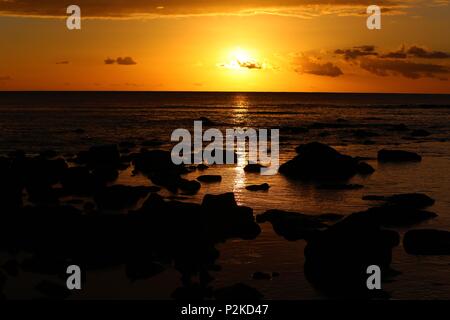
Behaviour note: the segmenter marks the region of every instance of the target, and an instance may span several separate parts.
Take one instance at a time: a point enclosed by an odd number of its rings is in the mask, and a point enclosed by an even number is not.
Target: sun
[[[233,51],[232,51],[231,55],[234,60],[241,63],[244,63],[249,61],[252,60],[252,59],[248,51],[244,50],[240,48],[238,48]]]
[[[261,69],[265,66],[256,60],[250,53],[250,52],[241,48],[236,48],[229,52],[228,58],[228,62],[220,64],[220,66],[229,69],[242,71],[246,70],[255,69]]]

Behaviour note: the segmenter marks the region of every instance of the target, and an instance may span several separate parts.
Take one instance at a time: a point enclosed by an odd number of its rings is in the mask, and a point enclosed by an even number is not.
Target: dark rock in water
[[[355,190],[360,189],[364,187],[363,185],[355,184],[325,184],[317,186],[319,189],[330,190]]]
[[[425,194],[417,193],[408,193],[406,194],[397,194],[389,196],[385,196],[369,195],[363,197],[362,199],[365,200],[379,201],[383,201],[390,205],[394,205],[406,207],[421,208],[432,206],[435,202],[435,200]]]
[[[280,273],[278,272],[272,272],[272,276],[273,278],[281,276],[280,275]]]
[[[49,186],[28,186],[27,191],[29,196],[28,199],[29,201],[35,204],[57,204],[60,197],[64,196],[65,192],[62,188],[53,188]]]
[[[179,287],[171,294],[171,298],[177,300],[200,301],[205,299],[206,298],[211,298],[212,296],[212,288],[203,286],[198,283],[193,283],[195,284],[190,284],[186,286]]]
[[[404,124],[395,124],[394,126],[393,124],[389,130],[394,131],[404,131],[408,130],[408,127]]]
[[[36,287],[37,291],[47,296],[48,298],[53,299],[65,299],[69,297],[70,296],[70,292],[67,288],[67,287],[57,283],[46,280],[41,281]]]
[[[257,290],[243,283],[239,283],[228,287],[221,288],[214,291],[214,295],[215,299],[220,300],[244,300],[248,301],[261,300],[264,296]]]
[[[152,191],[152,187],[137,186],[137,187],[121,185],[113,185],[115,186],[106,187],[101,189],[95,194],[94,199],[100,209],[113,210],[121,209],[125,208],[130,207],[136,204],[138,200],[145,197]]]
[[[366,140],[362,142],[364,145],[374,145],[377,143],[375,141],[371,140]]]
[[[135,261],[131,261],[126,264],[126,269],[125,269],[127,277],[133,282],[137,280],[147,279],[156,275],[164,271],[164,267],[160,264],[153,261],[147,261],[144,259],[138,259]]]
[[[196,121],[202,121],[202,124],[208,126],[212,126],[216,125],[216,123],[208,118],[206,117],[201,117]]]
[[[58,155],[58,153],[56,151],[52,150],[44,150],[40,152],[40,157],[47,159],[51,159],[57,157]]]
[[[407,151],[399,150],[391,150],[383,149],[378,152],[378,161],[383,162],[407,162],[409,161],[418,162],[422,160],[422,157],[416,153]]]
[[[103,185],[109,182],[113,182],[118,179],[119,174],[118,170],[114,167],[112,166],[102,166],[95,168],[92,172],[92,174],[94,179],[99,185]]]
[[[186,173],[186,169],[180,165],[176,165],[172,162],[171,155],[169,151],[156,150],[149,150],[136,155],[133,161],[134,166],[137,171],[149,176],[153,174],[157,174],[162,172],[163,174],[170,173],[179,174]]]
[[[309,129],[304,127],[290,126],[283,126],[279,128],[282,133],[297,134],[305,133],[309,132]]]
[[[252,185],[246,186],[246,190],[253,191],[265,191],[269,190],[270,186],[269,184],[265,183],[258,185]]]
[[[9,260],[0,267],[10,276],[14,277],[18,276],[19,272],[19,264],[16,259],[13,259]]]
[[[154,184],[162,186],[166,188],[171,192],[176,193],[178,189],[181,178],[180,175],[189,172],[183,165],[175,165],[172,161],[170,151],[154,150],[148,151],[142,152],[134,157],[132,161],[135,167],[135,171],[140,172],[149,177]]]
[[[371,174],[375,172],[375,169],[371,166],[365,162],[358,162],[357,166],[357,170],[359,174],[364,175],[366,175]]]
[[[210,167],[205,164],[199,164],[197,167],[197,169],[201,171],[205,170],[209,168]]]
[[[301,145],[296,148],[298,155],[293,159],[281,165],[279,169],[279,172],[289,177],[305,180],[344,180],[350,178],[361,171],[367,172],[360,166],[358,160],[350,156],[344,155],[327,145],[316,142],[307,144]]]
[[[370,208],[367,212],[371,217],[381,225],[387,227],[400,227],[409,226],[420,223],[427,220],[437,217],[437,214],[432,212],[416,209],[412,207],[408,207],[397,205],[385,205],[385,206]]]
[[[399,244],[399,236],[397,232],[381,229],[378,223],[369,215],[365,211],[351,215],[323,231],[315,233],[308,241],[305,251],[305,274],[307,279],[317,288],[326,294],[331,296],[363,298],[373,293],[367,289],[366,283],[367,277],[367,267],[374,264],[381,268],[383,278],[390,269],[390,265],[392,258],[392,248]]]
[[[450,232],[448,231],[429,229],[417,229],[415,230],[411,230],[406,233],[403,240],[403,245],[407,253],[415,255],[450,255]]]
[[[150,140],[146,140],[142,142],[142,146],[149,147],[158,147],[164,144],[165,143],[161,141],[156,139],[152,139]]]
[[[117,167],[120,163],[120,154],[117,145],[111,144],[113,145],[106,145],[92,146],[89,150],[78,153],[76,162],[80,164],[84,164],[91,168],[94,168],[104,166],[112,166]]]
[[[197,179],[198,181],[207,183],[220,182],[222,181],[222,177],[219,175],[204,175],[197,177]]]
[[[426,137],[431,135],[431,133],[423,129],[417,129],[419,130],[414,130],[411,132],[411,136],[416,137]]]
[[[200,190],[201,186],[201,184],[197,181],[193,180],[181,179],[180,180],[178,184],[178,187],[187,194],[195,194]]]
[[[252,279],[257,280],[270,280],[272,277],[273,276],[269,273],[267,273],[258,271],[252,274]]]
[[[119,143],[119,146],[120,148],[131,149],[136,147],[136,143],[132,141],[123,141]]]
[[[317,217],[293,212],[289,212],[278,210],[269,210],[261,214],[257,215],[256,220],[258,223],[271,222],[275,232],[279,235],[290,241],[294,241],[302,239],[307,239],[320,229],[328,227],[320,221]]]
[[[90,195],[96,188],[94,176],[91,173],[88,168],[84,167],[72,167],[65,170],[65,171],[61,179],[61,183],[65,191],[70,194],[85,195]]]
[[[343,218],[345,216],[341,214],[331,213],[323,213],[325,214],[321,214],[317,216],[316,216],[319,221],[326,221],[324,222],[331,221],[337,221]]]
[[[353,135],[357,138],[366,138],[379,136],[379,134],[375,133],[375,132],[363,130],[362,129],[358,129],[353,131],[352,130]]]
[[[86,131],[84,129],[78,128],[72,131],[75,133],[78,134],[84,134]]]
[[[262,168],[264,168],[266,167],[260,164],[248,164],[244,167],[244,171],[248,173],[260,173]]]
[[[257,237],[261,230],[259,226],[255,221],[252,208],[242,206],[238,206],[233,193],[224,193],[226,194],[214,195],[208,194],[204,196],[203,201],[201,206],[205,213],[208,227],[212,237],[216,237],[220,240],[233,237],[239,237],[245,239],[253,239]]]

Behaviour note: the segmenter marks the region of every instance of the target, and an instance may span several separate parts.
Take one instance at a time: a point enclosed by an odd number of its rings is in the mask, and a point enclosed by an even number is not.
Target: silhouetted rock
[[[54,158],[58,156],[58,153],[56,151],[52,150],[48,149],[50,150],[44,150],[40,152],[39,156],[45,159],[50,159]]]
[[[355,158],[342,154],[329,146],[318,142],[301,145],[296,148],[298,155],[293,159],[281,165],[279,169],[279,172],[289,177],[305,180],[325,180],[348,179],[358,173],[367,174],[367,165],[364,169],[359,165],[359,161]]]
[[[357,184],[323,184],[318,186],[319,189],[330,190],[355,190],[363,188],[364,186]]]
[[[77,134],[84,134],[86,131],[84,129],[78,128],[76,129],[74,129],[73,132]]]
[[[431,206],[435,203],[435,200],[425,194],[417,193],[409,193],[405,194],[397,194],[389,196],[385,196],[369,195],[363,197],[362,200],[382,201],[390,205],[394,205],[408,207],[419,208],[423,208]]]
[[[137,172],[140,172],[149,177],[154,184],[162,186],[174,193],[176,193],[181,179],[180,175],[189,171],[182,165],[175,165],[172,161],[170,151],[154,150],[150,151],[146,151],[136,155],[132,161]]]
[[[418,130],[414,130],[411,132],[411,136],[416,137],[426,137],[431,135],[431,133],[426,130],[422,129],[416,129]]]
[[[1,267],[9,276],[16,277],[19,273],[19,263],[14,259],[10,259],[1,266]]]
[[[319,221],[325,221],[323,222],[333,221],[337,221],[343,218],[345,216],[341,214],[331,213],[323,213],[325,214],[321,214],[317,216],[316,216]]]
[[[119,174],[118,170],[113,166],[102,166],[95,168],[92,172],[93,178],[96,182],[97,184],[102,185],[103,185],[110,182],[114,182],[118,178]]]
[[[272,277],[273,276],[269,273],[268,273],[257,271],[252,274],[252,279],[257,280],[270,280]]]
[[[200,190],[201,186],[201,184],[197,181],[193,180],[181,179],[180,180],[178,183],[178,187],[186,194],[191,194],[191,195],[196,193]]]
[[[212,126],[216,125],[216,123],[208,118],[206,117],[201,117],[197,120],[200,121],[202,121],[202,124],[206,126]]]
[[[149,147],[158,147],[164,144],[165,143],[161,141],[156,139],[152,139],[150,140],[146,140],[142,142],[142,146]]]
[[[367,212],[381,225],[387,227],[400,227],[409,226],[420,223],[427,220],[437,217],[436,213],[423,210],[416,209],[412,207],[408,207],[397,205],[385,205],[385,206],[370,208]]]
[[[264,297],[259,291],[243,283],[239,283],[228,287],[224,287],[214,291],[214,295],[215,299],[220,300],[245,300],[249,301],[260,300]]]
[[[197,176],[197,180],[201,182],[209,183],[220,182],[222,181],[222,177],[219,175],[202,175],[198,177]]]
[[[404,124],[394,124],[396,125],[392,125],[389,130],[394,131],[407,131],[408,129],[408,127]]]
[[[403,240],[403,245],[407,253],[417,255],[450,255],[450,232],[448,231],[429,229],[417,229],[415,230],[411,230],[406,233]]]
[[[245,190],[254,191],[265,191],[269,190],[270,186],[269,184],[265,183],[258,185],[251,185],[244,187],[247,189]]]
[[[219,195],[214,195],[208,194],[203,197],[202,208],[204,210],[208,227],[212,237],[217,237],[218,240],[234,237],[239,237],[245,239],[253,239],[261,232],[259,225],[255,221],[252,208],[242,206],[238,206],[233,193],[227,193]]]
[[[381,229],[378,223],[366,212],[360,212],[351,215],[323,231],[317,233],[309,239],[305,251],[305,274],[307,278],[316,288],[329,295],[341,297],[354,297],[359,298],[366,297],[371,294],[366,285],[367,275],[366,271],[368,266],[376,265],[381,268],[383,277],[389,271],[392,257],[392,248],[399,244],[399,236],[397,232]]]
[[[84,167],[72,167],[67,169],[66,169],[61,179],[61,183],[65,191],[70,194],[84,195],[88,195],[92,194],[96,187],[95,179],[88,168]]]
[[[138,259],[134,261],[127,262],[126,267],[126,274],[129,279],[133,282],[137,280],[147,279],[156,275],[164,271],[164,267],[160,264],[153,261],[147,261],[144,259]]]
[[[375,172],[375,169],[371,166],[365,162],[358,162],[357,166],[357,170],[359,174],[363,175],[367,175],[371,174]]]
[[[121,141],[119,144],[119,146],[120,148],[131,149],[136,147],[136,143],[132,141]]]
[[[320,229],[328,227],[320,221],[317,217],[293,212],[289,212],[278,210],[269,210],[261,214],[257,215],[256,220],[258,223],[271,222],[275,232],[279,235],[290,241],[294,241],[308,238]]]
[[[77,156],[76,163],[86,165],[90,168],[95,168],[105,166],[111,166],[116,167],[120,165],[120,154],[117,145],[112,144],[110,145],[103,145],[93,146],[87,151],[79,152]]]
[[[352,133],[356,138],[367,138],[379,136],[380,135],[374,132],[361,129],[356,129],[358,130],[353,130]]]
[[[210,167],[205,164],[199,164],[197,167],[197,169],[201,171],[205,170],[209,168]]]
[[[378,161],[383,162],[407,162],[411,161],[414,162],[418,162],[422,160],[422,157],[416,153],[407,151],[399,150],[391,150],[383,149],[378,152]]]
[[[130,207],[136,204],[138,200],[147,196],[151,192],[153,192],[160,189],[155,187],[135,186],[116,185],[112,186],[103,188],[96,192],[94,199],[100,209],[112,210],[116,210],[125,208]]]
[[[244,167],[244,171],[248,173],[260,173],[262,168],[264,168],[266,167],[260,164],[248,164]]]
[[[43,280],[43,281],[39,283],[36,287],[37,291],[38,291],[46,296],[51,299],[65,299],[69,297],[70,295],[70,291],[64,286],[60,284],[47,280]]]

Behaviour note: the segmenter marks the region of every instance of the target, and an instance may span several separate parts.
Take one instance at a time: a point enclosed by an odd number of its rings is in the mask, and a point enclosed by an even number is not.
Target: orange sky
[[[280,1],[264,0],[249,1],[244,5],[239,1],[227,1],[227,7],[216,1],[175,1],[138,1],[78,1],[82,11],[82,30],[69,31],[64,20],[65,8],[60,1],[44,0],[38,6],[31,0],[18,0],[10,2],[0,2],[0,37],[2,45],[0,52],[0,90],[188,90],[211,91],[316,91],[339,92],[411,92],[450,93],[450,8],[447,0],[425,1],[405,0],[378,1],[386,11],[382,17],[382,30],[370,31],[366,27],[365,5],[354,5],[365,1],[341,0],[330,1],[310,0],[289,0],[280,5]]]

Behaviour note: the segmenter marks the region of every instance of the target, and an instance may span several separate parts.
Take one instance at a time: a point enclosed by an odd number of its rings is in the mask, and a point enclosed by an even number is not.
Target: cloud
[[[130,57],[119,57],[116,59],[108,58],[104,60],[104,63],[107,65],[111,65],[116,63],[119,65],[136,65],[137,63]]]
[[[252,61],[238,61],[239,65],[241,68],[254,69],[263,69],[263,65],[261,63]]]
[[[356,59],[360,57],[369,56],[377,56],[378,54],[375,50],[375,46],[369,45],[365,45],[361,46],[356,46],[350,49],[338,49],[333,52],[338,55],[342,55],[346,60],[352,60]]]
[[[9,76],[0,76],[0,81],[9,81],[13,79]]]
[[[78,0],[77,3],[84,17],[96,17],[119,18],[175,16],[230,14],[242,14],[246,15],[257,14],[272,14],[303,17],[310,17],[323,14],[358,15],[369,5],[373,4],[372,1],[366,0],[254,0],[245,1],[237,0],[229,0],[225,3],[218,0],[187,0],[130,0],[126,1],[120,0]],[[58,17],[65,16],[67,4],[58,0],[40,0],[38,4],[33,0],[18,0],[16,1],[0,1],[0,15],[8,15]],[[413,4],[410,0],[378,0],[377,4],[387,11],[394,12],[396,8],[400,9]]]
[[[429,78],[437,78],[441,80],[447,80],[447,77],[450,73],[450,67],[442,65],[427,63],[419,63],[411,61],[390,59],[382,59],[366,58],[361,61],[360,66],[361,68],[379,76],[399,75],[410,79]]]
[[[69,61],[59,61],[55,63],[58,65],[65,65],[69,64]]]
[[[104,63],[108,65],[113,64],[117,61],[116,60],[111,58],[108,58],[104,60]]]
[[[337,66],[330,62],[321,63],[316,59],[305,55],[301,55],[296,58],[294,62],[295,68],[294,70],[298,73],[303,74],[311,74],[319,76],[338,77],[344,74],[343,73],[342,70]]]
[[[424,48],[416,46],[413,46],[408,49],[407,53],[411,56],[420,58],[431,59],[445,59],[450,58],[450,53],[443,52],[439,51],[430,51]]]
[[[125,57],[123,58],[119,57],[116,59],[116,63],[120,65],[133,65],[138,64],[130,57]]]

